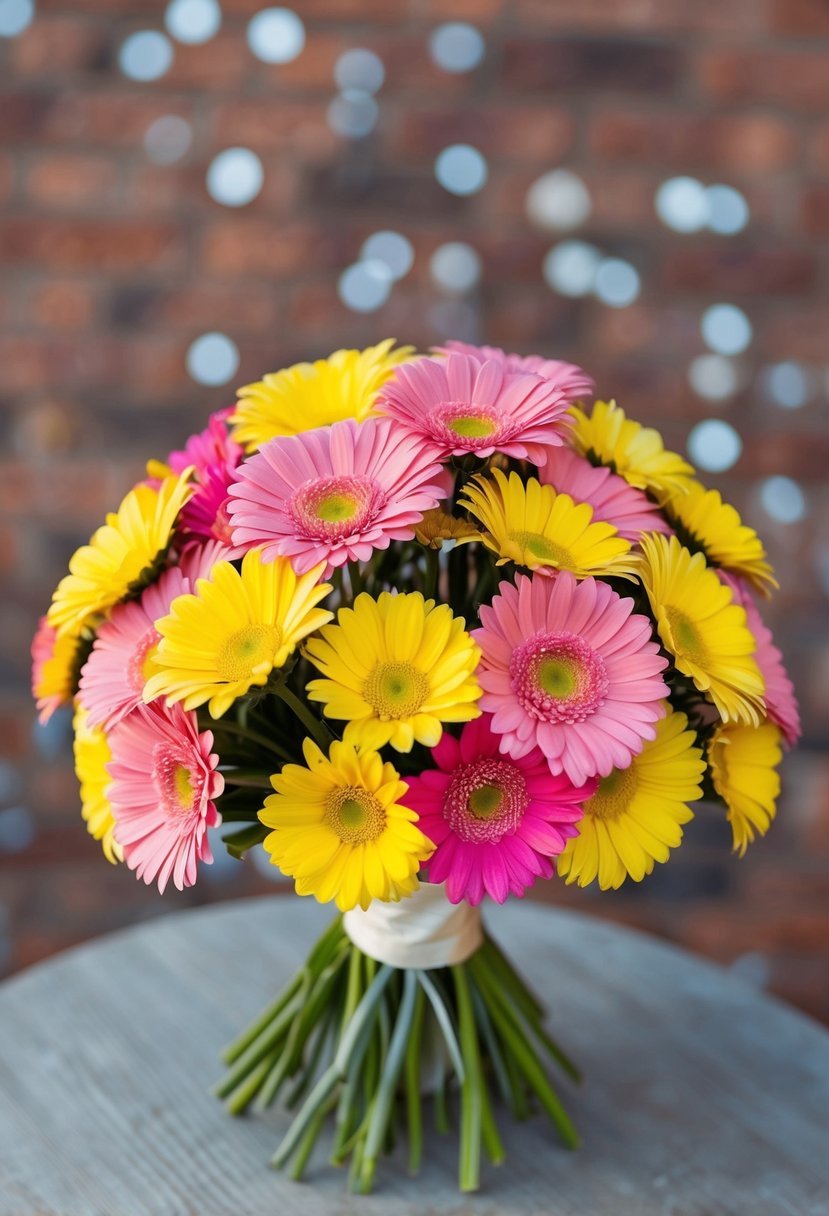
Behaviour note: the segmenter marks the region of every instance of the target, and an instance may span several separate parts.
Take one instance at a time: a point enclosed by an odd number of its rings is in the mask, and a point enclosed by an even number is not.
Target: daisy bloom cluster
[[[738,853],[766,832],[775,814],[781,754],[801,733],[797,705],[783,660],[755,602],[778,586],[760,537],[717,492],[699,483],[690,464],[612,401],[593,401],[593,379],[571,362],[450,341],[426,354],[391,340],[278,370],[244,387],[179,449],[158,460],[73,557],[32,642],[32,689],[42,720],[72,702],[83,818],[110,862],[122,862],[145,882],[190,886],[218,842],[236,857],[259,845],[299,892],[346,910],[409,897],[421,883],[444,884],[450,902],[504,901],[546,878],[613,890],[667,862],[702,797],[720,805]]]

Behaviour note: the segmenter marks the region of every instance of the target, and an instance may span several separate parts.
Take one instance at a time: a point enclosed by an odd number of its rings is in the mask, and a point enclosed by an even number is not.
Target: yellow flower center
[[[421,707],[429,694],[429,683],[427,677],[412,664],[404,662],[387,662],[377,664],[368,676],[362,691],[363,697],[382,721],[402,719],[414,715]]]
[[[357,845],[376,840],[386,828],[386,812],[380,801],[371,792],[359,787],[341,787],[332,791],[327,800],[323,822],[345,843]]]
[[[608,776],[601,778],[597,792],[584,804],[584,815],[606,820],[617,820],[627,812],[635,794],[637,786],[635,764],[624,770],[613,770]]]
[[[668,606],[664,610],[670,632],[670,636],[675,654],[679,656],[685,656],[697,664],[704,665],[708,659],[708,652],[699,630],[694,622],[680,610],[672,606]]]
[[[476,788],[470,793],[467,804],[467,808],[470,814],[480,821],[487,821],[497,814],[501,810],[504,799],[504,791],[499,785],[488,783]]]
[[[332,493],[319,500],[315,507],[315,513],[318,519],[327,522],[340,522],[350,520],[356,513],[358,509],[358,504],[354,498],[341,493]]]
[[[459,436],[465,438],[484,438],[493,434],[497,429],[496,422],[485,415],[471,415],[458,415],[446,421],[447,428]]]
[[[578,671],[574,663],[566,659],[550,657],[542,660],[537,669],[536,677],[539,685],[548,695],[558,698],[565,698],[571,696],[577,688],[578,682]]]
[[[172,782],[176,798],[182,810],[188,810],[192,808],[195,792],[189,769],[179,763],[174,770]]]
[[[259,668],[265,664],[272,663],[281,642],[281,631],[278,626],[261,624],[247,626],[233,634],[226,641],[218,657],[217,670],[220,679],[229,682],[247,679]]]
[[[574,558],[568,549],[559,545],[541,533],[523,531],[510,533],[508,538],[537,561],[546,564],[554,564],[571,570],[575,565]]]

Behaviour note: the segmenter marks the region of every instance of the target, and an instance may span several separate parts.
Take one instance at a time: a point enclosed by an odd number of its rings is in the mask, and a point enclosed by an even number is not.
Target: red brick
[[[117,194],[120,174],[118,167],[111,157],[73,153],[43,154],[32,162],[24,179],[24,187],[31,200],[48,208],[67,210],[76,209],[80,204],[89,203],[95,208],[112,202]]]
[[[804,229],[808,233],[816,235],[829,235],[829,183],[825,183],[808,185],[801,198],[801,218]]]
[[[750,30],[759,31],[764,23],[764,8],[754,0],[731,0],[727,4],[717,0],[694,0],[693,4],[685,0],[516,0],[516,16],[527,25],[567,30],[592,29],[605,33],[610,30],[626,31],[699,32],[712,36],[719,32],[728,32],[745,36]]]
[[[715,115],[693,115],[685,113],[647,113],[618,110],[601,114],[590,123],[589,140],[593,153],[610,159],[658,164],[666,169],[685,171],[701,168],[762,173],[784,168],[794,161],[798,152],[798,140],[793,127],[771,114]]]
[[[269,334],[274,332],[281,312],[281,300],[269,285],[251,282],[243,286],[199,283],[184,286],[154,289],[135,289],[128,286],[113,294],[110,306],[110,316],[113,323],[131,329],[192,333],[222,328],[228,324],[227,318],[231,318],[233,334]]]
[[[722,291],[723,285],[727,284],[729,296],[751,294],[772,293],[777,296],[808,294],[817,282],[818,263],[814,254],[776,248],[772,249],[742,248],[730,245],[716,249],[694,248],[674,249],[666,253],[660,262],[660,272],[665,288],[670,292],[692,291],[711,294]]]
[[[116,219],[83,220],[71,221],[15,218],[0,223],[0,256],[10,263],[32,263],[46,267],[65,269],[83,269],[90,268],[109,271],[170,270],[181,264],[184,254],[183,233],[173,224],[147,221],[124,221]]]
[[[829,9],[823,0],[771,0],[770,19],[770,29],[772,33],[808,37],[812,36],[823,37],[829,36]]]
[[[773,316],[764,325],[761,338],[764,357],[770,359],[793,359],[822,364],[826,355],[826,335],[829,330],[829,307],[802,304],[797,307],[790,306],[783,312]]]
[[[574,131],[571,117],[566,110],[546,106],[492,107],[407,111],[401,117],[399,133],[394,142],[400,153],[412,159],[426,160],[431,164],[439,152],[449,144],[468,143],[478,148],[484,155],[519,161],[524,160],[544,166],[566,154],[572,144]]]
[[[20,413],[15,426],[14,439],[17,450],[35,458],[69,452],[84,440],[80,421],[72,407],[71,402],[47,396],[39,400],[29,402],[25,410]]]
[[[95,313],[98,292],[92,284],[69,280],[58,279],[46,282],[38,286],[32,291],[30,309],[32,318],[37,326],[58,330],[85,330],[91,323]]]
[[[11,155],[5,154],[0,154],[0,202],[4,202],[9,199],[13,191],[15,183],[15,165]]]
[[[501,48],[502,80],[506,88],[514,91],[550,94],[572,90],[608,91],[643,94],[673,94],[680,85],[684,66],[682,53],[676,44],[629,40],[622,44],[616,39],[578,39],[568,38],[544,39],[529,37],[521,40],[506,40]]]
[[[814,132],[810,144],[810,154],[811,162],[815,168],[829,175],[829,121],[824,121]]]
[[[243,29],[228,30],[224,29],[207,42],[199,45],[188,45],[176,42],[172,66],[164,78],[164,86],[172,89],[183,88],[235,89],[244,85],[256,63],[247,44]]]
[[[326,102],[313,103],[251,99],[233,101],[221,107],[213,124],[212,141],[217,150],[223,147],[241,145],[262,152],[293,153],[303,160],[324,161],[339,147],[340,141],[326,123]]]
[[[201,262],[212,273],[235,277],[248,275],[268,277],[307,272],[310,268],[344,266],[352,259],[354,250],[339,249],[337,243],[342,237],[336,232],[322,233],[310,226],[272,224],[255,219],[240,218],[215,221],[205,235],[202,245]]]
[[[132,149],[140,147],[147,129],[157,118],[170,114],[192,120],[192,110],[181,99],[155,96],[147,92],[90,91],[74,91],[62,97],[37,98],[39,105],[31,106],[35,113],[18,116],[17,126],[22,129],[23,138],[37,130],[46,143],[80,142],[96,145],[117,146]],[[0,115],[4,104],[0,99]],[[0,134],[3,120],[0,116]]]
[[[825,52],[801,51],[796,52],[719,48],[702,53],[696,64],[696,74],[701,87],[720,102],[757,104],[762,103],[825,112],[829,103],[829,74]]]
[[[105,28],[80,21],[74,16],[46,16],[39,7],[37,18],[21,35],[12,40],[10,47],[11,67],[22,77],[54,77],[56,73],[69,73],[100,67],[107,57],[108,36]]]

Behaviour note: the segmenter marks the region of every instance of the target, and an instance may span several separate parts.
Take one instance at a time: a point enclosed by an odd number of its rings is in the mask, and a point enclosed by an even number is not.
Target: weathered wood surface
[[[33,969],[0,987],[0,1211],[3,1216],[424,1216],[439,1212],[454,1216],[825,1216],[829,1213],[829,1035],[815,1023],[743,985],[737,978],[645,936],[572,914],[519,904],[488,911],[489,924],[549,1005],[556,1033],[587,1071],[587,1082],[566,1096],[585,1140],[579,1153],[567,1153],[541,1118],[517,1127],[500,1111],[509,1156],[505,1167],[484,1169],[482,1192],[471,1198],[457,1194],[454,1138],[429,1135],[421,1178],[407,1178],[400,1158],[380,1168],[377,1193],[368,1199],[345,1194],[344,1177],[317,1154],[304,1184],[294,1184],[265,1166],[287,1117],[279,1111],[234,1121],[208,1093],[220,1047],[267,1001],[300,960],[330,913],[296,899],[267,898],[174,915],[100,940]]]

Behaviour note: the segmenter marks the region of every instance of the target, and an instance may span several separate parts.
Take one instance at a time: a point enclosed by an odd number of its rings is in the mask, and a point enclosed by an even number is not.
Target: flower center
[[[421,708],[429,693],[429,683],[427,677],[412,664],[403,662],[377,663],[368,677],[362,689],[362,696],[382,721],[407,718],[413,715]]]
[[[637,784],[635,765],[631,765],[628,769],[612,771],[608,776],[601,778],[596,793],[584,803],[584,814],[604,820],[614,821],[626,813],[635,795]]]
[[[487,758],[459,767],[454,774],[444,800],[444,816],[457,836],[468,842],[498,842],[505,834],[514,834],[530,802],[523,773],[509,761]]]
[[[708,659],[708,650],[695,623],[679,609],[669,606],[664,609],[664,614],[667,619],[674,650],[677,655],[685,656],[697,664],[705,665]]]
[[[310,480],[296,491],[290,502],[289,510],[293,520],[303,535],[325,541],[337,540],[365,529],[373,520],[385,502],[385,494],[373,481],[361,475],[343,475]]]
[[[386,816],[385,809],[375,795],[360,787],[341,787],[332,791],[327,800],[323,822],[345,843],[357,845],[376,840],[386,828]]]
[[[522,708],[536,720],[558,723],[571,724],[583,721],[601,707],[608,688],[608,681],[603,660],[580,636],[563,631],[558,633],[540,633],[529,639],[515,650],[510,661],[509,671],[512,688]]]
[[[490,406],[477,404],[473,406],[465,402],[441,402],[432,413],[432,419],[441,438],[455,447],[459,446],[473,451],[477,448],[488,446],[488,441],[502,431],[502,421],[498,413]]]
[[[574,568],[575,564],[573,557],[569,550],[561,546],[542,534],[534,532],[519,531],[510,533],[509,538],[523,550],[538,562],[545,564],[552,564],[568,569]]]
[[[281,643],[281,631],[278,626],[261,624],[247,626],[228,637],[217,659],[217,671],[221,680],[232,682],[246,679],[266,665],[272,665],[273,659]]]
[[[152,625],[142,636],[138,642],[127,664],[127,681],[131,690],[135,693],[141,693],[152,669],[151,661],[161,636]]]
[[[190,814],[200,803],[204,782],[203,774],[192,769],[183,753],[173,746],[163,743],[154,747],[152,777],[164,811],[173,818],[183,818]]]

